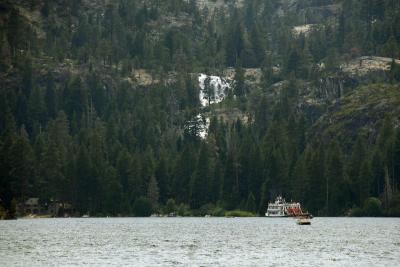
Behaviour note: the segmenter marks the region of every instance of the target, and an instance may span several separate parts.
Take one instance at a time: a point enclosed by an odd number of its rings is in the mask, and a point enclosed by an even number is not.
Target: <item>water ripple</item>
[[[90,219],[45,219],[6,221],[0,221],[0,266],[149,266],[398,266],[400,255],[400,219],[390,218],[314,218],[311,226],[297,226],[294,219],[286,218],[280,219],[258,218],[229,219],[223,218],[116,218]]]

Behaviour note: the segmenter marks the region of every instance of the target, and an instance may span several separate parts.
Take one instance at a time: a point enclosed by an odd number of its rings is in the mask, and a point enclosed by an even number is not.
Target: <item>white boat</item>
[[[265,214],[266,217],[292,217],[297,216],[303,214],[300,203],[296,202],[286,202],[284,198],[281,197],[283,196],[278,196],[274,202],[268,204],[267,212]]]
[[[297,224],[300,225],[311,225],[311,216],[310,218],[307,214],[306,216],[299,216],[297,219]]]

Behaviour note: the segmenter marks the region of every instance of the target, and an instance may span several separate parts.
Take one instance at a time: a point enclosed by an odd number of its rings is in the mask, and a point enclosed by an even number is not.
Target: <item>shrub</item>
[[[396,193],[398,194],[394,194],[390,203],[389,208],[388,214],[389,216],[393,216],[400,217],[400,193]]]
[[[381,216],[382,216],[381,201],[377,198],[371,197],[365,200],[363,210],[364,216],[376,217]]]
[[[364,212],[363,209],[362,209],[358,207],[355,207],[351,209],[349,213],[350,216],[355,217],[360,217],[364,216]]]
[[[212,211],[215,209],[215,205],[210,203],[206,204],[202,206],[201,206],[199,210],[197,210],[197,214],[196,215],[200,216],[211,215]]]
[[[357,217],[364,217],[362,216],[375,217],[382,216],[383,214],[381,206],[381,201],[377,198],[371,197],[365,200],[363,208],[355,207],[350,210],[350,216]]]
[[[225,216],[225,210],[221,207],[217,206],[211,211],[211,215],[217,217],[221,217]]]
[[[181,203],[178,208],[178,211],[177,212],[179,216],[192,216],[192,212],[190,210],[189,206],[185,204]]]
[[[6,216],[6,211],[0,203],[0,220],[4,219]]]
[[[176,203],[174,199],[168,199],[164,209],[164,213],[167,214],[168,214],[176,212]]]
[[[153,207],[151,202],[149,199],[143,197],[136,199],[136,200],[133,205],[133,212],[135,216],[140,217],[147,217],[151,215],[153,211]]]
[[[229,211],[225,212],[225,216],[230,217],[255,217],[256,215],[254,213],[246,211],[240,210],[232,210],[234,211]]]

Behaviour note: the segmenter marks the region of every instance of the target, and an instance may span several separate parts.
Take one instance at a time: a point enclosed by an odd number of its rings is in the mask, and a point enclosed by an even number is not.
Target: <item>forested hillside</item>
[[[224,210],[240,209],[263,214],[267,204],[279,194],[299,202],[315,215],[400,215],[400,43],[400,2],[391,0],[173,0],[169,1],[151,0],[2,0],[0,6],[0,215],[2,208],[13,214],[16,204],[36,196],[44,202],[55,201],[72,204],[77,215],[146,215],[152,212],[177,212],[183,215],[221,214]]]

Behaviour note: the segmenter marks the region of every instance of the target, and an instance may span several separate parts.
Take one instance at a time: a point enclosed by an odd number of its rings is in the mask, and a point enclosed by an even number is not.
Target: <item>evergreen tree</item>
[[[356,202],[360,207],[363,203],[359,201],[363,198],[361,192],[362,187],[364,179],[361,175],[362,165],[366,159],[366,146],[364,137],[361,135],[359,135],[354,144],[352,150],[352,154],[349,163],[347,172],[350,180],[352,191],[352,200]]]
[[[147,193],[147,197],[150,201],[152,203],[153,207],[157,207],[159,199],[159,189],[157,181],[155,177],[156,176],[151,176],[150,179],[148,186]]]
[[[57,113],[57,103],[56,94],[53,76],[49,73],[47,79],[46,90],[44,96],[44,101],[47,113],[47,115],[46,113],[48,119],[54,119]]]
[[[370,191],[372,176],[371,166],[368,158],[366,158],[362,164],[358,180],[359,180],[358,184],[359,188],[358,189],[359,193],[358,193],[360,200],[359,198],[359,203],[364,204],[364,202],[368,197],[370,195]]]
[[[41,11],[42,16],[46,18],[49,16],[50,12],[50,4],[48,0],[45,0],[40,11]]]
[[[158,183],[159,191],[159,199],[161,203],[166,203],[167,200],[170,195],[170,181],[169,168],[169,163],[167,159],[167,152],[163,151],[162,150],[161,155],[161,156],[157,164],[157,166],[155,172],[155,177]]]
[[[252,195],[251,191],[247,199],[246,206],[246,210],[251,212],[255,212],[256,210],[255,198],[253,194]]]
[[[208,75],[204,81],[204,87],[203,91],[205,96],[205,98],[208,102],[208,106],[209,104],[210,106],[211,102],[215,101],[215,92],[214,88],[211,83],[211,77],[209,76]]]
[[[225,47],[226,55],[226,65],[229,66],[236,66],[237,62],[241,57],[241,55],[245,47],[244,33],[243,27],[239,21],[231,21],[230,25],[232,26],[229,29],[225,38],[226,42],[226,49]],[[237,15],[233,17],[233,20],[237,19],[239,14],[235,14]]]
[[[9,115],[6,119],[6,123],[4,131],[2,135],[2,140],[0,143],[0,152],[2,156],[0,159],[0,194],[5,210],[10,209],[12,199],[18,196],[16,190],[14,189],[15,185],[15,181],[12,180],[12,175],[11,171],[13,167],[13,161],[15,156],[11,154],[15,152],[14,148],[15,144],[18,137],[16,131],[16,127],[15,122],[13,117]]]
[[[245,78],[244,75],[244,71],[241,65],[240,61],[239,60],[236,64],[235,69],[235,75],[234,79],[235,81],[234,88],[234,92],[237,97],[240,97],[245,96],[246,92],[245,81],[244,83]]]
[[[206,143],[201,148],[196,167],[196,171],[192,175],[190,186],[190,198],[191,208],[197,209],[208,202],[208,197],[207,192],[209,192],[210,172],[209,152]]]
[[[316,143],[313,147],[309,156],[306,157],[306,162],[307,174],[309,177],[309,186],[306,205],[312,213],[317,214],[322,211],[325,203],[326,191],[325,165],[325,153],[323,145]]]
[[[32,184],[35,177],[34,163],[35,159],[34,153],[32,148],[30,144],[28,135],[24,127],[22,127],[19,135],[18,135],[10,148],[9,155],[9,164],[8,178],[10,182],[10,189],[14,196],[19,199],[25,200],[30,194],[30,188]]]
[[[384,168],[382,160],[382,158],[379,151],[375,150],[372,155],[371,167],[372,177],[372,191],[374,196],[378,196],[383,192],[384,186],[384,177],[385,173],[384,172]]]
[[[183,202],[188,203],[189,195],[188,190],[190,183],[190,179],[195,169],[196,159],[192,149],[187,145],[183,150],[176,162],[174,168],[172,175],[173,179],[172,184],[172,196],[179,202]]]
[[[8,21],[8,35],[7,33],[8,42],[11,48],[12,56],[16,56],[16,51],[21,42],[21,32],[22,24],[20,20],[20,15],[18,9],[12,9],[10,15],[10,17]]]
[[[394,178],[394,186],[395,188],[399,188],[400,182],[400,130],[397,130],[397,132],[393,150],[393,160]]]
[[[90,158],[87,150],[85,147],[81,147],[79,152],[77,156],[75,165],[76,167],[74,175],[75,175],[77,181],[73,189],[76,195],[76,201],[78,202],[72,203],[79,208],[78,209],[81,213],[94,212],[96,204],[94,198],[97,194],[97,186],[98,186],[96,178],[92,175],[92,162]]]

